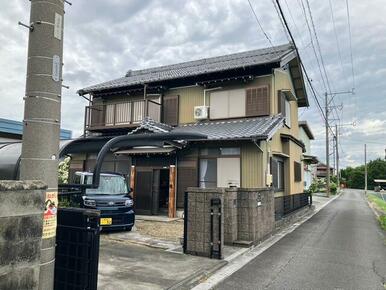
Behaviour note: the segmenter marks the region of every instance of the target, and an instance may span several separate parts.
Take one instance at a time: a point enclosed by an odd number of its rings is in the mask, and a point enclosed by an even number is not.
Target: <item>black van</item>
[[[100,210],[101,214],[100,224],[103,229],[125,229],[130,231],[134,225],[135,221],[135,213],[133,207],[133,200],[130,194],[125,177],[117,173],[101,173],[99,187],[97,188],[86,188],[82,193],[81,207]],[[75,174],[77,181],[81,184],[92,184],[93,174],[89,172],[76,172]]]

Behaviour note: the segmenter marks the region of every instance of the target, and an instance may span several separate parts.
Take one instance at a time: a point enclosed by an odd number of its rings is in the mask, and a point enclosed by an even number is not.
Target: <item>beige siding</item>
[[[203,88],[198,86],[196,87],[183,88],[170,90],[164,94],[167,95],[179,95],[179,123],[183,124],[186,123],[191,123],[195,122],[193,114],[193,110],[195,106],[202,106],[204,101],[203,94]]]
[[[264,187],[264,170],[263,153],[259,150],[257,146],[251,142],[252,143],[246,143],[241,146],[241,187],[247,188],[260,187]]]

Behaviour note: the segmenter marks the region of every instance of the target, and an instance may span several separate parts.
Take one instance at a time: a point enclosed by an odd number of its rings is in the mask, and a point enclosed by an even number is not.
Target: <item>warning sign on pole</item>
[[[44,215],[43,220],[43,231],[42,238],[45,239],[51,238],[56,236],[57,218],[58,197],[58,193],[56,192],[46,192],[45,207]]]

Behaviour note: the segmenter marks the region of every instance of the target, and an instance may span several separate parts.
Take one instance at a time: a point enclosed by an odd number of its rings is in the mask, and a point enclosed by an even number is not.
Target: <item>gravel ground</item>
[[[136,231],[143,235],[145,235],[160,239],[172,241],[179,242],[183,235],[183,220],[179,220],[170,222],[146,221],[141,220],[137,220],[135,224]]]

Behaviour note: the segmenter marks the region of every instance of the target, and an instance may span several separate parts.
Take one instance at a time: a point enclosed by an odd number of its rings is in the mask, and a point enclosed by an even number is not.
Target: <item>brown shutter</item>
[[[301,163],[294,161],[294,180],[295,182],[299,182],[302,181],[301,170]]]
[[[163,102],[162,106],[163,108],[162,113],[163,111],[162,118],[162,122],[173,126],[177,126],[178,125],[179,105],[179,97],[178,95],[175,95],[171,96],[164,96],[163,98]]]
[[[246,116],[265,116],[270,114],[270,106],[269,91],[269,87],[267,86],[262,86],[260,87],[247,89],[246,92]]]
[[[278,91],[278,113],[281,113],[284,118],[286,116],[285,103],[286,98],[285,97],[284,93],[283,93],[280,91]]]

